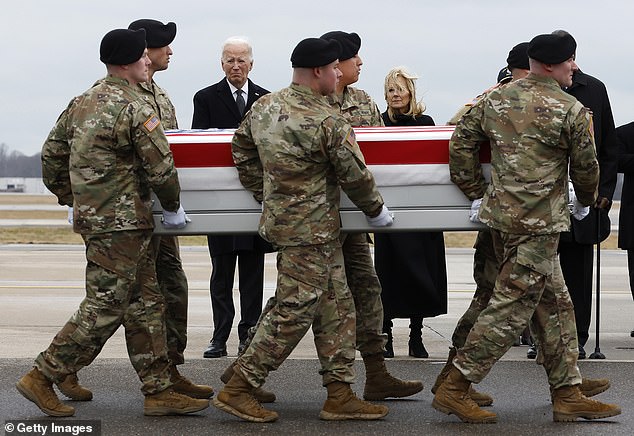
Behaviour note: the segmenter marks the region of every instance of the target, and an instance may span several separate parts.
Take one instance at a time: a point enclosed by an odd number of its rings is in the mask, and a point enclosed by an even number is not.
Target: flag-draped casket
[[[470,202],[450,180],[448,165],[448,144],[453,130],[453,126],[431,126],[427,127],[377,127],[355,128],[355,133],[367,164],[371,170],[386,204],[395,216],[394,226],[380,231],[443,230],[476,230],[479,226],[468,221]],[[172,233],[180,234],[239,233],[257,233],[261,207],[241,185],[231,155],[232,129],[210,129],[206,130],[175,130],[166,132],[178,171],[181,187],[181,202],[192,222],[184,229]],[[377,231],[368,226],[364,216],[344,194],[341,205],[342,226],[345,231]],[[155,213],[156,233],[167,233],[160,223],[161,213],[160,204],[155,201]],[[480,159],[488,170],[490,155],[488,147],[482,147]]]

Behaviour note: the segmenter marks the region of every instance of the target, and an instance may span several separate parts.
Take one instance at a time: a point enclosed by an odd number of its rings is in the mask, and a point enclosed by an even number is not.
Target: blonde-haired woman
[[[404,67],[395,67],[389,71],[385,78],[384,85],[384,95],[387,105],[387,110],[381,115],[386,126],[434,126],[434,121],[430,116],[422,114],[426,108],[423,102],[417,100],[415,82],[418,77],[410,72]]]
[[[423,318],[447,313],[447,281],[443,232],[400,232],[398,233],[375,233],[375,267],[382,286],[382,298],[384,309],[383,331],[388,334],[385,356],[394,358],[392,330],[392,318],[410,318],[409,356],[424,358],[429,356],[422,342],[422,328]],[[384,89],[387,108],[382,117],[386,126],[434,126],[434,121],[430,116],[424,115],[425,105],[416,99],[415,76],[403,67],[396,67],[389,71],[385,79]]]

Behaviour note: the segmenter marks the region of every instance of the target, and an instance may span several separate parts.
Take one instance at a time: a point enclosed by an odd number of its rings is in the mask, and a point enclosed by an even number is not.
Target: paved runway
[[[424,320],[423,338],[430,355],[430,359],[414,359],[407,357],[408,320],[395,320],[395,357],[387,365],[397,376],[423,379],[426,389],[411,399],[386,402],[391,412],[382,422],[331,423],[319,421],[318,414],[325,397],[325,389],[321,387],[311,334],[307,336],[279,371],[271,375],[266,385],[277,393],[279,400],[272,408],[281,414],[280,422],[268,425],[249,424],[211,408],[194,417],[147,418],[142,415],[142,399],[137,379],[128,362],[121,332],[117,332],[94,363],[82,371],[82,379],[97,394],[92,402],[77,404],[76,419],[102,419],[103,434],[270,434],[481,434],[493,432],[505,434],[535,434],[542,431],[551,434],[634,434],[633,396],[634,340],[628,335],[634,324],[631,314],[634,307],[627,280],[625,252],[617,250],[602,250],[600,348],[607,360],[582,360],[579,365],[586,376],[609,376],[614,387],[599,397],[603,400],[620,404],[624,414],[609,421],[556,424],[552,422],[547,383],[542,369],[525,358],[526,347],[513,347],[480,386],[497,398],[492,410],[499,414],[500,422],[494,426],[466,425],[431,408],[432,396],[428,389],[445,359],[450,336],[457,320],[469,303],[474,286],[471,276],[473,250],[467,249],[447,249],[449,279],[449,314]],[[42,416],[37,408],[19,395],[13,386],[19,377],[28,370],[36,354],[47,346],[54,335],[71,314],[83,297],[84,252],[82,246],[20,246],[0,245],[0,306],[3,314],[0,325],[0,408],[4,419],[36,419]],[[182,371],[196,381],[219,386],[218,376],[230,359],[202,359],[202,353],[211,335],[211,314],[208,289],[210,262],[206,247],[183,247],[182,254],[190,285],[189,342]],[[273,294],[275,282],[274,254],[267,257],[265,298]],[[357,361],[359,381],[354,387],[358,393],[362,393],[364,376],[362,362]],[[237,348],[235,325],[228,347],[231,359]],[[594,321],[586,350],[590,353],[595,348]]]
[[[431,407],[432,395],[428,389],[440,368],[440,363],[405,360],[390,361],[390,368],[396,376],[422,379],[426,387],[424,391],[408,399],[381,402],[391,409],[385,420],[369,422],[328,422],[319,420],[318,415],[326,395],[317,373],[318,363],[313,359],[291,359],[269,377],[266,387],[276,392],[278,400],[269,407],[281,415],[276,423],[264,424],[248,423],[211,407],[195,415],[184,417],[145,417],[142,412],[143,398],[138,388],[139,383],[129,363],[123,359],[100,359],[80,372],[83,382],[96,393],[92,402],[71,402],[77,408],[75,419],[101,420],[103,435],[194,435],[203,434],[226,435],[391,435],[533,435],[537,434],[560,435],[631,435],[634,428],[634,399],[631,393],[634,389],[631,371],[625,363],[588,361],[581,363],[581,369],[587,376],[609,376],[613,382],[612,388],[599,396],[603,401],[618,402],[624,411],[622,415],[607,420],[570,423],[553,423],[548,389],[543,370],[532,362],[501,361],[479,388],[494,395],[495,401],[491,410],[498,414],[499,423],[490,425],[463,424],[457,418],[439,413]],[[20,396],[13,386],[18,377],[29,367],[30,359],[1,359],[0,406],[4,419],[39,419],[43,416],[36,407]],[[200,382],[208,382],[219,387],[218,377],[227,363],[227,359],[211,360],[194,359],[182,366],[182,372]],[[359,380],[364,380],[363,364],[357,362]],[[359,382],[352,387],[360,396],[364,386]],[[55,420],[62,423],[70,418]]]

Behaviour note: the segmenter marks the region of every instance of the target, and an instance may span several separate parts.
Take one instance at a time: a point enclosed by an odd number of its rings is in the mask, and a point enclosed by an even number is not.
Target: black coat
[[[396,233],[375,233],[375,268],[382,286],[382,297],[385,319],[408,318],[415,316],[430,317],[447,313],[447,275],[443,232],[400,232]],[[425,114],[416,118],[399,116],[396,123],[391,122],[386,112],[382,114],[385,126],[434,126],[434,120]]]
[[[619,147],[618,171],[624,174],[619,218],[618,246],[623,249],[634,249],[634,148],[634,122],[616,128]]]
[[[215,84],[198,91],[193,98],[194,107],[192,125],[192,129],[225,128],[237,128],[242,120],[227,80],[224,78]],[[260,251],[269,252],[273,251],[272,247],[258,235],[209,235],[208,239],[211,256],[215,256],[246,251]],[[248,78],[248,95],[245,107],[245,113],[249,110],[254,102],[260,97],[270,92],[255,84]]]
[[[387,111],[381,114],[385,126],[434,126],[435,124],[431,116],[425,115],[421,115],[415,118],[414,117],[397,114],[395,118],[396,118],[396,122],[392,122],[389,117]]]
[[[242,120],[227,80],[224,77],[220,82],[200,90],[194,96],[193,101],[194,107],[192,123],[192,129],[197,129],[220,128],[226,129],[237,128]],[[269,91],[255,84],[248,78],[248,94],[245,108],[245,112],[249,110],[254,102],[260,97],[269,93]]]
[[[578,70],[573,74],[573,84],[566,91],[575,97],[586,107],[592,111],[593,117],[594,136],[600,170],[600,176],[598,192],[600,197],[604,197],[611,200],[613,196],[617,182],[618,148],[612,111],[605,85],[599,80]],[[596,227],[597,209],[591,208],[591,213],[580,221],[571,218],[572,236],[576,242],[584,244],[592,244],[597,242],[597,231]],[[607,210],[600,210],[602,241],[609,235],[610,225]],[[570,234],[562,233],[562,239],[571,238]]]

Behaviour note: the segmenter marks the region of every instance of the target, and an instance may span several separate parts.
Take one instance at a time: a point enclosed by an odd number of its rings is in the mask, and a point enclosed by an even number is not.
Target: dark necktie
[[[245,101],[242,95],[243,91],[239,88],[236,92],[236,103],[241,117],[242,116],[244,115],[245,107]]]

